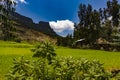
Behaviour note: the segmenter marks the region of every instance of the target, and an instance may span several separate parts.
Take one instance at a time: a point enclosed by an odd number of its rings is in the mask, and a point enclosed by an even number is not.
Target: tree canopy
[[[84,38],[86,39],[88,45],[89,44],[91,45],[95,43],[97,39],[101,37],[109,41],[111,41],[113,37],[112,36],[113,32],[114,34],[114,28],[119,27],[120,13],[120,5],[117,0],[108,0],[106,3],[106,8],[101,9],[103,8],[98,9],[100,10],[93,9],[92,5],[88,4],[89,5],[81,4],[80,3],[78,14],[79,20],[80,20],[78,25],[76,25],[74,32],[74,40],[78,40]]]
[[[13,0],[0,0],[0,28],[2,31],[2,35],[0,39],[5,40],[11,40],[15,37],[11,31],[16,29],[13,28],[12,21],[10,20],[10,16],[15,10],[16,2]]]

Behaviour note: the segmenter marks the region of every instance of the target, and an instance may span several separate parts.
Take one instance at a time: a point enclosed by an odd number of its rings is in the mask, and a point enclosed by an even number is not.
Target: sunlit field
[[[92,59],[98,60],[102,63],[104,63],[104,67],[108,70],[113,69],[120,69],[120,52],[111,52],[96,50],[90,50],[74,49],[62,47],[56,47],[56,50],[57,56],[61,57],[62,56],[72,56],[78,58],[76,57],[86,58],[90,60],[94,60]],[[13,59],[16,58],[23,56],[25,56],[25,58],[30,59],[32,58],[32,54],[33,54],[31,51],[31,49],[35,46],[27,43],[22,43],[8,42],[0,41],[0,79],[3,80],[4,77],[5,79],[5,76],[9,70],[12,65]]]

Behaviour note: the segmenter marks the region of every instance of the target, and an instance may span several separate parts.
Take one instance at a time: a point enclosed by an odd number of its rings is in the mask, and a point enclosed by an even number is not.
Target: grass
[[[77,58],[78,57],[86,58],[91,60],[95,59],[101,61],[99,62],[104,63],[105,68],[108,69],[115,68],[120,69],[120,52],[111,52],[96,50],[87,50],[77,49],[73,49],[62,47],[57,47],[56,52],[58,56],[72,56]],[[6,77],[4,77],[7,73],[12,65],[13,59],[13,58],[17,58],[21,56],[24,56],[29,59],[33,58],[31,57],[33,53],[29,50],[34,47],[32,46],[34,45],[31,45],[27,43],[22,43],[10,42],[0,41],[0,80],[2,80]]]
[[[32,45],[25,43],[19,43],[7,41],[0,41],[0,47],[9,47],[22,48],[29,48],[33,46],[34,45]]]
[[[8,42],[0,41],[0,80],[3,80],[4,78],[4,77],[9,70],[12,65],[13,59],[16,58],[21,57],[19,56],[24,56],[28,58],[32,58],[31,57],[32,54],[30,50],[32,47],[32,45],[25,43],[20,43],[12,42]]]
[[[85,50],[81,49],[77,49],[63,48],[59,48],[56,50],[56,54],[57,52],[59,56],[71,56],[85,58],[92,60],[95,60],[93,59],[98,60],[102,63],[104,63],[104,67],[107,69],[115,68],[120,69],[120,52],[112,52],[97,50],[88,50],[90,49]]]

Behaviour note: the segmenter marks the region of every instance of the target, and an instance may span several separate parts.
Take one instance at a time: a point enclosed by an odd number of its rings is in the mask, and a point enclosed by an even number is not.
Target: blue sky
[[[52,21],[56,22],[53,24],[57,24],[57,21],[61,21],[61,20],[63,21],[59,24],[62,24],[63,26],[61,27],[60,25],[54,26],[52,26],[52,28],[57,27],[55,28],[63,29],[62,31],[60,32],[56,32],[59,34],[63,36],[67,35],[68,33],[72,33],[73,31],[74,30],[69,30],[67,31],[68,28],[70,28],[66,25],[65,26],[67,27],[65,28],[63,30],[64,25],[65,24],[69,24],[65,22],[67,22],[68,21],[64,22],[63,23],[64,20],[68,20],[75,23],[78,23],[79,21],[77,14],[79,5],[80,3],[89,4],[87,3],[92,4],[93,8],[97,9],[105,7],[106,1],[108,0],[24,0],[26,1],[22,0],[19,0],[18,3],[16,10],[18,12],[21,14],[26,16],[32,18],[34,22],[44,21],[51,22],[51,21],[54,22]]]
[[[30,17],[35,21],[33,22],[46,21],[52,21],[63,20],[68,19],[74,22],[78,22],[77,12],[78,10],[79,4],[82,3],[88,4],[89,3],[93,5],[93,7],[97,9],[101,7],[104,7],[105,5],[106,0],[26,0],[27,4],[25,4],[19,3],[17,7],[16,11],[26,16]]]

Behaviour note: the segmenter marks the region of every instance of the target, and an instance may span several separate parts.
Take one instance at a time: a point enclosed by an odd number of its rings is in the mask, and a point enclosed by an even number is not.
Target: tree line
[[[97,40],[97,39],[102,38],[109,42],[114,40],[114,38],[120,38],[115,36],[117,35],[115,34],[120,33],[119,28],[120,12],[120,5],[117,0],[108,0],[106,3],[106,8],[101,8],[97,10],[92,7],[92,5],[88,4],[89,5],[84,4],[80,4],[79,7],[78,15],[79,19],[79,23],[74,25],[76,26],[75,27],[73,35],[71,36],[68,35],[67,37],[61,39],[61,40],[59,39],[58,38],[59,46],[61,42],[61,45],[64,45],[64,43],[66,43],[69,45],[65,45],[67,46],[72,46],[70,45],[68,44],[71,44],[75,41],[80,39],[84,39],[86,40],[86,44],[89,44],[91,46],[95,44]],[[68,42],[65,40],[68,39]],[[62,39],[64,41],[61,41]]]

